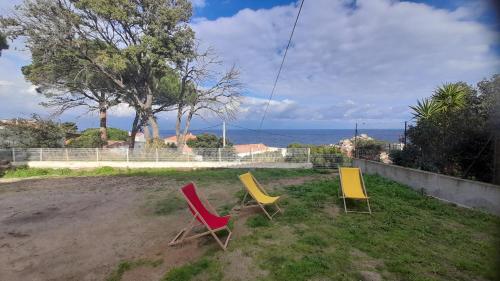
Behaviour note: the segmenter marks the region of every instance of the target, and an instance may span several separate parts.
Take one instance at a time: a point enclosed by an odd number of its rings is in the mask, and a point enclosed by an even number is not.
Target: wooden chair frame
[[[276,202],[269,204],[263,204],[256,200],[248,191],[247,187],[241,178],[240,179],[240,180],[244,186],[246,192],[243,199],[241,203],[241,209],[246,208],[250,208],[254,207],[259,206],[265,214],[269,219],[270,220],[272,220],[274,216],[278,213],[283,213],[277,202]],[[249,172],[247,173],[249,173],[256,184],[256,185],[265,195],[270,196],[267,192],[260,184],[254,176]],[[269,214],[269,213],[265,208],[266,205],[274,205],[277,210],[272,214]],[[247,201],[246,200],[249,194],[253,198]],[[256,202],[254,204],[248,205],[250,204],[247,204],[252,202]]]
[[[198,212],[189,200],[182,191],[181,192],[189,206],[194,213],[192,218],[189,224],[178,233],[169,244],[171,246],[179,244],[189,240],[195,239],[207,235],[212,235],[222,249],[225,251],[232,234],[232,232],[227,225],[216,229],[212,229]],[[203,193],[199,191],[194,183],[191,183],[195,186],[196,193],[201,199],[203,204],[208,207],[210,212],[214,213],[215,215],[219,216],[218,212],[215,209],[206,198]],[[198,225],[203,225],[209,230],[207,231],[189,236],[186,235],[196,226],[197,216],[202,222],[198,221]],[[228,230],[228,235],[224,244],[220,239],[215,233],[222,230]]]
[[[338,196],[343,199],[345,213],[351,212],[354,213],[365,213],[372,214],[369,201],[369,197],[367,193],[364,181],[363,175],[361,169],[359,169],[360,173],[359,175],[361,179],[361,184],[363,189],[364,195],[365,193],[366,198],[359,199],[355,198],[351,198],[347,197],[347,199],[358,200],[366,200],[368,209],[368,211],[364,211],[348,210],[346,206],[346,199],[342,185],[342,174],[339,167],[339,174],[340,184],[338,192]],[[340,195],[340,190],[342,190],[342,195]]]

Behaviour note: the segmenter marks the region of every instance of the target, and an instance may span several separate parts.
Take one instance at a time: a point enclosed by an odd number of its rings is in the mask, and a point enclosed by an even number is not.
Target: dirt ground
[[[87,177],[26,180],[0,184],[0,276],[2,281],[19,280],[105,280],[117,267],[120,261],[144,259],[153,260],[163,259],[162,265],[157,267],[141,267],[126,273],[123,280],[157,280],[171,268],[193,260],[201,255],[210,247],[214,247],[211,239],[199,240],[176,247],[169,247],[168,243],[187,222],[190,215],[187,210],[180,210],[168,215],[159,216],[151,212],[150,203],[154,198],[176,193],[181,184],[164,177],[131,177],[109,176],[107,177]],[[236,203],[235,193],[241,187],[233,184],[225,186],[217,185],[198,186],[216,207]],[[269,184],[271,186],[298,184],[303,182],[309,178],[279,180]],[[233,233],[235,238],[245,233],[243,218],[235,226]]]

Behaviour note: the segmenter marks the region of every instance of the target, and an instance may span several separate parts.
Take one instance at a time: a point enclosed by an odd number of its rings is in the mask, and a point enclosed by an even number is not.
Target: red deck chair
[[[206,235],[211,234],[222,248],[224,251],[226,249],[232,233],[227,226],[230,218],[229,215],[221,217],[201,193],[197,192],[195,184],[191,182],[185,186],[180,190],[187,202],[190,210],[193,215],[193,217],[188,226],[180,231],[169,244],[172,246],[183,242],[187,240],[198,238]],[[196,221],[205,226],[208,230],[208,231],[187,237],[187,235],[195,226]],[[224,244],[223,244],[215,232],[226,229],[229,233]],[[204,202],[200,201],[199,193]],[[209,210],[204,206],[208,206]]]

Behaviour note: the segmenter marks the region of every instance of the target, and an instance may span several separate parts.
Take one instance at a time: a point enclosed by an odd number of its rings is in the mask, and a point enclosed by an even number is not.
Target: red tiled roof
[[[177,143],[177,138],[174,134],[174,136],[171,136],[164,139],[165,142],[168,143]],[[189,132],[186,136],[185,142],[186,141],[193,139],[196,139],[196,136],[190,133]]]
[[[233,146],[237,154],[238,153],[244,153],[255,152],[266,151],[268,148],[265,144],[261,143],[257,144],[247,144],[235,145]]]

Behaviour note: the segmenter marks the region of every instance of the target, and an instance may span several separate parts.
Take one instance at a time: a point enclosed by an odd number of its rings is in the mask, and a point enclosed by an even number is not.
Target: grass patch
[[[172,269],[160,280],[163,281],[188,281],[202,273],[208,278],[205,280],[221,280],[222,277],[220,272],[216,261],[204,258],[203,258],[195,262]]]
[[[366,175],[365,181],[371,200],[373,215],[363,214],[340,214],[334,218],[323,210],[325,206],[333,204],[343,206],[337,195],[339,186],[338,179],[316,181],[288,187],[282,190],[289,195],[282,203],[285,209],[284,215],[279,215],[271,222],[262,216],[254,216],[247,221],[247,226],[257,228],[248,235],[232,241],[229,245],[229,251],[239,250],[251,257],[256,265],[269,273],[258,280],[364,280],[361,271],[371,271],[383,280],[498,280],[497,270],[500,218],[481,212],[457,207],[422,195],[409,188],[378,176]],[[214,252],[203,259],[216,263],[225,252]],[[203,274],[208,274],[213,270],[220,273],[221,268],[212,269],[207,266]],[[362,256],[355,256],[360,252]]]
[[[252,228],[263,227],[267,227],[271,225],[271,223],[269,219],[263,215],[257,215],[250,218],[246,221],[246,225]]]
[[[247,169],[212,169],[190,170],[182,170],[166,168],[149,168],[127,169],[108,167],[101,167],[94,169],[60,169],[38,168],[18,167],[5,171],[3,178],[17,178],[38,177],[61,176],[109,176],[113,175],[118,176],[149,176],[168,177],[176,180],[185,182],[194,181],[198,183],[223,182],[238,182],[237,176],[248,171]],[[307,176],[321,173],[321,171],[312,169],[254,169],[252,172],[262,181],[270,180],[280,178]]]
[[[120,281],[125,273],[126,272],[135,268],[143,266],[147,266],[156,267],[162,264],[163,262],[161,259],[159,260],[144,260],[128,261],[124,261],[120,262],[117,268],[106,280],[107,281]]]
[[[153,210],[154,214],[159,215],[168,215],[176,211],[181,209],[185,209],[187,205],[186,202],[177,196],[172,195],[157,201],[154,204]]]

